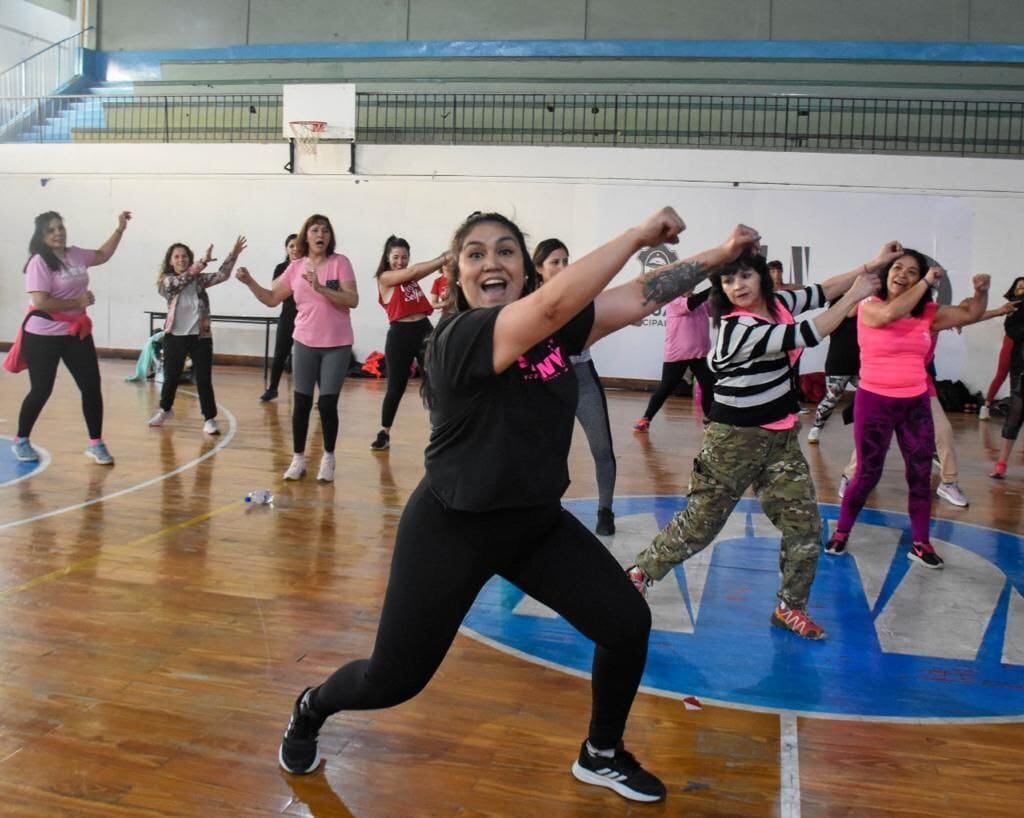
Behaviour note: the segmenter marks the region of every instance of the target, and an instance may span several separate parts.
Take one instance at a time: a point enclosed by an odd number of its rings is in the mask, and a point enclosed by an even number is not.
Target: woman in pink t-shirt
[[[101,465],[113,465],[114,461],[102,439],[103,403],[97,354],[86,309],[96,301],[89,287],[88,268],[106,263],[116,251],[131,215],[127,210],[118,215],[118,227],[99,249],[89,250],[67,245],[66,229],[60,214],[52,211],[36,216],[34,232],[29,245],[30,258],[25,267],[25,287],[31,298],[29,314],[22,327],[22,349],[29,371],[31,387],[21,407],[13,450],[18,461],[35,462],[40,457],[29,441],[32,429],[52,391],[59,363],[63,360],[80,390],[89,439],[85,454]]]
[[[290,297],[294,297],[297,312],[293,334],[292,377],[294,390],[293,427],[293,458],[284,475],[285,480],[299,480],[306,472],[305,449],[314,391],[319,386],[317,405],[321,420],[324,450],[317,477],[321,482],[333,482],[335,470],[334,451],[339,428],[338,406],[341,387],[348,370],[353,339],[350,311],[358,305],[359,300],[355,276],[349,258],[335,252],[335,235],[328,217],[318,214],[308,217],[298,233],[297,248],[300,255],[268,289],[258,284],[244,266],[238,269],[236,277],[246,284],[260,302],[274,308]]]
[[[926,368],[933,346],[933,333],[978,321],[986,308],[989,276],[980,275],[973,278],[974,297],[960,305],[940,307],[932,302],[932,287],[943,275],[940,267],[929,267],[925,255],[907,248],[884,271],[880,293],[860,304],[858,315],[858,341],[860,348],[860,379],[854,413],[854,434],[858,467],[844,494],[835,532],[826,545],[826,553],[836,555],[845,552],[849,534],[869,494],[878,483],[894,432],[905,462],[912,543],[908,558],[930,568],[942,568],[943,562],[930,543],[931,462],[935,439]]]

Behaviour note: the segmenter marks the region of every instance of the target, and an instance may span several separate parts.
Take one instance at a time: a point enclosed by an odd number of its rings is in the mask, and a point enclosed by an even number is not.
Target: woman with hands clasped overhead
[[[854,413],[854,435],[857,458],[857,470],[843,493],[841,510],[834,533],[826,545],[826,554],[837,555],[845,553],[849,534],[867,498],[879,481],[894,433],[905,462],[912,543],[908,558],[928,568],[942,568],[943,562],[930,543],[931,465],[935,439],[926,366],[932,353],[934,333],[978,321],[985,311],[990,280],[986,274],[973,277],[974,296],[956,306],[939,306],[932,301],[932,287],[944,275],[941,267],[929,267],[927,258],[919,252],[901,246],[899,254],[883,269],[879,294],[861,303],[858,314],[858,338],[860,349],[860,380]]]
[[[338,408],[341,388],[349,367],[353,337],[350,310],[358,306],[359,297],[353,268],[348,258],[335,252],[336,238],[330,220],[322,214],[314,214],[307,218],[297,234],[297,251],[299,256],[268,289],[261,286],[243,266],[235,274],[265,306],[276,307],[289,297],[294,297],[297,312],[293,334],[292,375],[294,394],[292,422],[293,430],[293,453],[291,461],[283,476],[285,480],[299,480],[306,474],[305,450],[314,392],[319,387],[318,408],[322,426],[323,452],[317,477],[320,482],[333,482],[336,462],[334,452],[340,424]]]
[[[191,359],[204,422],[202,433],[210,435],[220,434],[216,420],[217,408],[212,381],[213,346],[209,300],[207,289],[223,282],[229,277],[240,254],[246,247],[246,238],[240,235],[217,272],[208,273],[204,270],[214,260],[212,243],[202,259],[195,263],[193,252],[186,244],[174,243],[167,249],[157,277],[157,288],[168,304],[162,341],[164,356],[164,380],[158,409],[148,422],[151,427],[162,426],[173,417],[173,404],[187,355]]]

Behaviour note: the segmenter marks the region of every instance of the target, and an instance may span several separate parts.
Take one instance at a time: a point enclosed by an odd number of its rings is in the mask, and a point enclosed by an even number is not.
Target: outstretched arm
[[[621,235],[571,264],[551,281],[532,293],[502,308],[495,322],[493,341],[493,360],[495,373],[502,372],[514,363],[519,356],[566,324],[595,298],[636,251],[645,246],[677,241],[677,237],[686,227],[674,209],[666,207],[651,216],[641,224],[628,230]]]
[[[203,274],[205,286],[210,287],[223,282],[230,277],[233,268],[240,254],[247,247],[246,236],[238,236],[232,249],[216,273],[207,273]],[[212,250],[212,244],[207,252],[208,259]]]
[[[276,307],[292,295],[291,287],[286,284],[283,276],[273,281],[272,289],[263,288],[252,276],[246,267],[240,267],[235,273],[236,278],[248,287],[255,297],[264,305],[270,307]]]
[[[846,273],[832,277],[822,282],[821,286],[827,301],[834,301],[840,297],[849,289],[859,274],[878,274],[890,263],[903,254],[902,245],[897,241],[890,241],[883,245],[874,258],[869,261]]]
[[[744,225],[737,225],[723,244],[692,257],[647,272],[630,282],[600,293],[595,300],[595,320],[587,345],[591,345],[601,338],[629,324],[634,323],[687,292],[722,265],[734,260],[746,249],[756,245],[760,238],[757,231]]]
[[[102,246],[96,250],[96,256],[92,266],[97,266],[106,263],[114,254],[120,242],[128,222],[132,217],[131,211],[122,211],[118,217],[118,225],[116,229]]]
[[[931,327],[933,332],[964,326],[979,321],[985,313],[990,283],[990,276],[983,274],[973,276],[972,281],[974,292],[971,298],[967,299],[956,306],[944,306],[939,308],[933,319]]]
[[[446,251],[437,257],[428,261],[415,264],[400,270],[386,271],[380,274],[378,279],[380,286],[390,288],[412,281],[417,281],[439,270],[449,259],[450,253]]]

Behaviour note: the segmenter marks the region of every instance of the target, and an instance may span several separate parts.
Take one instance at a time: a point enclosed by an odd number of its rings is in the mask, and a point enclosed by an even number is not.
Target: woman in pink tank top
[[[924,254],[905,248],[903,254],[892,262],[883,274],[881,293],[861,303],[858,314],[858,339],[860,347],[860,379],[854,415],[854,432],[858,469],[843,494],[841,510],[834,534],[826,544],[826,554],[837,555],[845,552],[850,531],[869,494],[878,483],[894,432],[906,465],[912,545],[908,558],[930,568],[941,568],[943,563],[929,541],[931,501],[930,475],[935,436],[930,404],[926,364],[932,351],[932,333],[978,321],[986,308],[989,277],[981,274],[973,278],[974,296],[960,305],[940,307],[932,302],[932,287],[943,275],[941,267],[930,266]]]

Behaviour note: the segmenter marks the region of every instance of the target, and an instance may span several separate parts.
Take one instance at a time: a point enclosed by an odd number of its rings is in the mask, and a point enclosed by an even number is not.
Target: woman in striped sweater
[[[713,314],[719,332],[709,365],[717,377],[709,425],[691,475],[686,509],[676,514],[629,570],[630,578],[642,593],[679,563],[705,548],[719,533],[747,488],[753,486],[765,514],[782,533],[780,563],[782,582],[771,623],[809,639],[822,639],[826,632],[807,615],[806,607],[819,556],[821,525],[813,483],[798,441],[799,424],[794,372],[802,348],[814,346],[836,329],[853,306],[879,289],[878,271],[900,252],[896,242],[886,244],[875,258],[854,270],[809,287],[775,293],[764,258],[750,253],[711,277]],[[833,305],[815,317],[797,321],[795,315],[823,307],[828,301]]]

